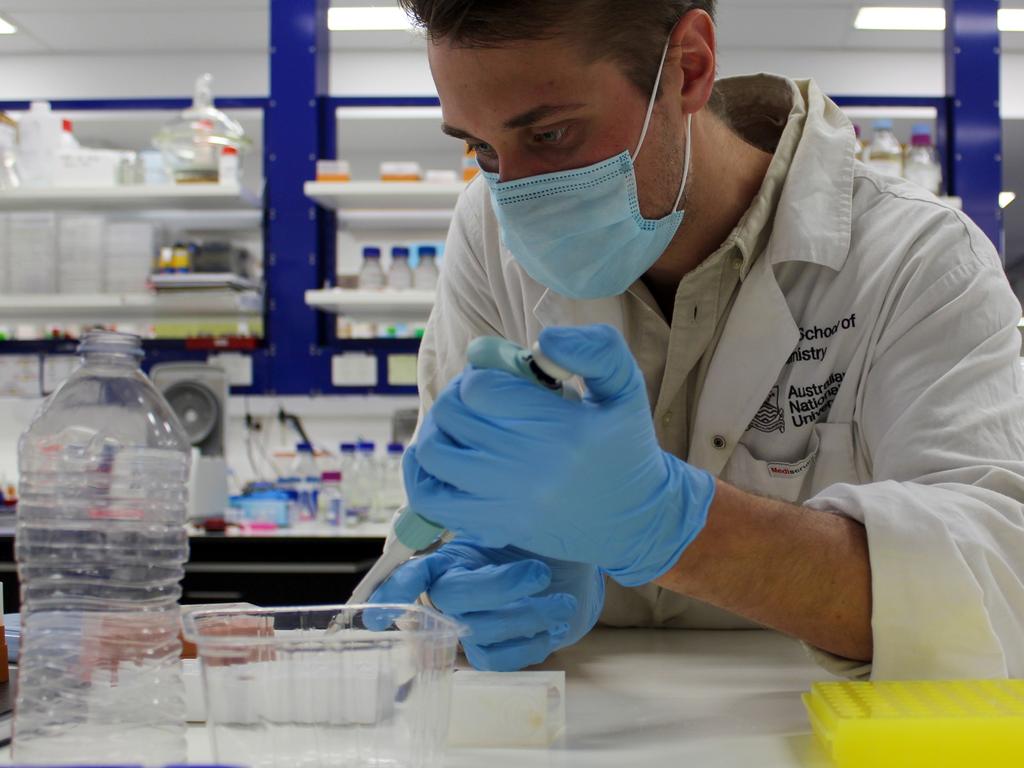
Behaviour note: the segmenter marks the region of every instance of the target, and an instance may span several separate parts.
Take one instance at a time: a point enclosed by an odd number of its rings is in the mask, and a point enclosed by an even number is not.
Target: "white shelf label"
[[[374,387],[378,385],[377,364],[377,359],[374,355],[363,353],[351,353],[332,356],[332,385],[338,387]]]

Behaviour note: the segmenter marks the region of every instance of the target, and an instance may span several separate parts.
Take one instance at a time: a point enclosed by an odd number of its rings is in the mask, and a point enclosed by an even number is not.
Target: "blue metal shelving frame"
[[[334,158],[337,146],[336,110],[340,107],[409,107],[440,106],[437,97],[330,97],[327,13],[331,0],[270,0],[270,97],[217,99],[219,108],[263,110],[265,187],[264,228],[267,291],[264,345],[252,352],[254,380],[252,388],[232,390],[239,394],[322,395],[367,394],[414,394],[415,387],[391,387],[387,382],[387,359],[390,354],[413,354],[419,349],[417,340],[339,340],[333,332],[333,316],[306,307],[304,293],[333,280],[336,242],[336,215],[304,197],[304,182],[314,178],[317,158]],[[944,0],[947,9],[946,58],[947,89],[945,97],[837,97],[840,106],[931,107],[937,111],[937,142],[944,158],[949,193],[963,198],[964,209],[1002,249],[1002,221],[997,199],[1001,188],[1001,125],[999,111],[1000,40],[997,25],[998,0]],[[377,357],[379,387],[336,388],[331,383],[331,356],[347,352],[371,353]],[[179,110],[191,103],[190,98],[166,99],[53,100],[55,110]],[[202,358],[208,353],[187,350],[182,342],[148,342],[147,363]],[[0,342],[0,353],[37,354],[71,352],[72,342]],[[25,101],[0,101],[0,109],[25,110],[30,104]]]

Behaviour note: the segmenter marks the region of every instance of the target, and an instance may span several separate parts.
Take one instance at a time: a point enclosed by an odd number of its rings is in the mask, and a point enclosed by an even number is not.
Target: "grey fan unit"
[[[222,368],[205,364],[189,363],[168,363],[154,366],[150,374],[154,383],[168,401],[179,418],[194,448],[198,448],[203,456],[223,457],[224,453],[229,384],[227,374]]]
[[[151,379],[167,400],[177,415],[194,449],[190,487],[190,517],[210,517],[223,515],[228,503],[227,466],[225,455],[229,385],[227,373],[220,367],[198,363],[168,363],[154,366],[150,373]]]

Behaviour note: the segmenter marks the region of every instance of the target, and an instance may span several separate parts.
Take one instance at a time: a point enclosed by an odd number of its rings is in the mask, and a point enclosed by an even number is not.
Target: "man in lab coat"
[[[689,628],[772,627],[801,639],[830,670],[855,676],[908,678],[1024,676],[1024,411],[1018,323],[1021,313],[991,242],[963,214],[908,183],[879,175],[856,161],[853,126],[814,83],[764,75],[716,81],[715,0],[523,0],[401,0],[425,27],[447,132],[475,147],[484,174],[461,196],[449,236],[441,285],[420,356],[421,426],[405,467],[410,500],[420,513],[460,533],[460,540],[403,568],[377,595],[378,600],[413,600],[422,593],[471,627],[464,646],[475,665],[498,669],[525,667],[583,636],[595,624]],[[550,359],[582,376],[589,394],[585,403],[566,402],[506,374],[465,369],[468,342],[485,334],[541,346]]]

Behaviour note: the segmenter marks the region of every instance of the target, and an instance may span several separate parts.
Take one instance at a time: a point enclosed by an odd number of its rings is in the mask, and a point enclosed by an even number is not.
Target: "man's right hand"
[[[412,560],[400,568],[372,596],[370,603],[413,603],[425,592],[438,610],[465,625],[469,630],[462,642],[467,658],[475,668],[487,671],[513,671],[543,662],[554,651],[577,642],[596,625],[604,603],[604,577],[595,566],[540,558],[514,548],[490,549],[455,540],[432,554]]]

